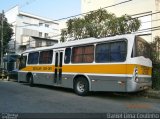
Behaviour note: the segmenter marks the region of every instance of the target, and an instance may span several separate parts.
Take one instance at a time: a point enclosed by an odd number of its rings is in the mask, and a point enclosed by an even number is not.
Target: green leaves
[[[90,37],[100,38],[112,35],[123,34],[134,32],[138,30],[141,24],[141,22],[137,19],[132,19],[131,16],[127,15],[124,15],[120,17],[116,17],[115,14],[109,13],[105,10],[104,9],[100,9],[98,10],[93,12],[93,11],[86,15],[82,18],[76,18],[68,20],[67,25],[67,31],[66,29],[65,34],[63,30],[62,29],[61,37],[61,41],[64,42],[67,38],[71,38],[75,40]]]
[[[156,36],[153,41],[153,42],[150,43],[151,49],[151,58],[153,67],[152,72],[152,85],[153,89],[158,90],[160,90],[160,36]]]
[[[157,35],[154,39],[154,40],[151,44],[150,42],[151,48],[151,59],[154,65],[155,64],[159,64],[160,62],[160,37],[158,36]]]
[[[13,27],[8,23],[6,18],[4,18],[3,23],[3,45],[4,47],[2,48],[7,48],[7,45],[9,41],[10,41],[13,34],[13,31],[11,27]],[[1,20],[3,19],[0,19],[0,39],[1,37],[1,31],[2,29],[1,24]],[[3,14],[0,14],[0,18],[2,18],[1,15]],[[0,47],[1,49],[1,45]],[[5,50],[4,49],[4,51],[5,51]]]

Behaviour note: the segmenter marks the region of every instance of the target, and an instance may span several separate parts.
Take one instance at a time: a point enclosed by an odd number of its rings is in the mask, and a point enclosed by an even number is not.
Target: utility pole
[[[2,10],[1,19],[1,67],[3,67],[3,26],[4,14],[4,10]]]
[[[17,29],[17,25],[15,25],[15,36],[14,45],[14,49],[15,51],[14,52],[16,53],[16,39]]]

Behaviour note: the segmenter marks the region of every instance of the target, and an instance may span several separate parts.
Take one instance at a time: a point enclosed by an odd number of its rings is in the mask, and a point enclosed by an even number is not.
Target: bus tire
[[[33,75],[29,76],[29,83],[30,87],[33,87],[34,85],[33,76],[31,76]]]
[[[77,77],[79,78],[75,79],[74,84],[74,89],[75,93],[79,95],[80,96],[86,96],[88,94],[89,90],[89,84],[88,80],[84,77]]]

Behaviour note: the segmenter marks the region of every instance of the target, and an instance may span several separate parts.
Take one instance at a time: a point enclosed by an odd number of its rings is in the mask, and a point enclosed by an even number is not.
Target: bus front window
[[[23,54],[20,58],[19,70],[20,69],[27,67],[26,66],[26,62],[27,56],[23,56]]]

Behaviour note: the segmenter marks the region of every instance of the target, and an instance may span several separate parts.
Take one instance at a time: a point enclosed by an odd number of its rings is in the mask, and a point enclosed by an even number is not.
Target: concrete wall
[[[131,2],[127,2],[123,4],[118,5],[113,7],[107,8],[105,9],[109,12],[116,14],[118,17],[125,14],[132,15],[140,13],[147,12],[153,13],[159,11],[160,11],[160,0],[132,0]],[[94,10],[96,10],[100,8],[103,8],[109,6],[114,5],[121,2],[128,1],[126,0],[81,0],[81,12],[84,13]],[[148,21],[157,20],[155,19],[160,19],[160,14],[154,14],[156,15],[152,15],[141,18],[140,19],[142,23],[142,25],[140,29],[145,29],[153,27],[160,26],[160,21],[150,22],[146,22]],[[155,31],[151,32],[152,31],[148,32],[145,33],[152,33],[152,36],[148,36],[147,39],[149,42],[153,41],[153,39],[156,35],[160,35],[159,32],[160,31]],[[136,17],[139,15],[135,16]]]
[[[130,15],[142,12],[152,11],[154,10],[155,12],[155,0],[133,0],[133,1],[118,5],[113,7],[107,8],[107,11],[114,13],[118,16],[120,16],[124,14],[130,14]],[[126,1],[124,0],[81,0],[81,12],[84,13],[89,11],[94,10],[105,7],[116,4],[122,2]]]

